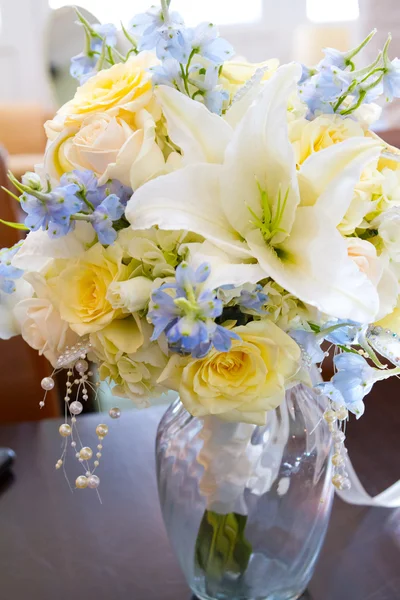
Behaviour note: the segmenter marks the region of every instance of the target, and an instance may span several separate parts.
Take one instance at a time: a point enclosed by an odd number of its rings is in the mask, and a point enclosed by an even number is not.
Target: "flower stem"
[[[161,7],[164,21],[167,25],[169,22],[169,4],[168,0],[161,0]]]

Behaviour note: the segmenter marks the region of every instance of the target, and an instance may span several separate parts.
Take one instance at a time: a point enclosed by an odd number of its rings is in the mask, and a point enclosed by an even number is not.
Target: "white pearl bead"
[[[117,407],[116,407],[109,409],[109,414],[112,419],[116,419],[120,418],[121,414],[121,410]]]
[[[83,489],[87,487],[88,485],[88,478],[85,476],[79,476],[76,480],[76,487],[79,489]]]
[[[92,458],[93,454],[93,452],[91,448],[89,447],[85,447],[80,450],[80,457],[85,460],[89,460]]]
[[[337,474],[332,477],[332,482],[335,487],[340,490],[342,489],[342,486],[344,478],[341,475]]]
[[[99,458],[101,458],[102,455],[101,452],[97,452],[99,453],[96,453],[96,457]]]
[[[337,453],[335,453],[332,457],[332,462],[334,466],[339,467],[343,465],[345,461],[343,456],[341,454]]]
[[[88,395],[86,394],[83,395],[83,400],[87,401],[88,399]]]
[[[97,447],[100,451],[103,447],[103,445],[102,444],[98,444]]]
[[[91,473],[92,472],[88,471],[85,473],[86,477],[90,477]]]
[[[72,432],[71,428],[69,424],[62,424],[59,428],[59,432],[62,437],[66,437],[70,436]]]
[[[98,467],[100,463],[99,462],[97,459],[95,462],[94,460],[94,466],[97,467]]]
[[[344,406],[340,406],[336,411],[336,413],[338,420],[342,421],[347,419],[349,415],[347,408]]]
[[[45,402],[43,401],[42,400],[39,404],[40,408],[43,408],[45,406]]]
[[[75,369],[77,370],[79,374],[81,374],[85,373],[88,369],[89,366],[87,361],[82,358],[75,363]]]
[[[79,415],[82,411],[83,410],[83,406],[80,401],[76,401],[72,402],[69,408],[71,413],[75,415]]]
[[[336,443],[342,443],[344,442],[346,437],[344,433],[342,431],[338,430],[336,430],[332,435],[333,441]]]
[[[50,377],[46,377],[42,379],[41,384],[42,389],[43,389],[46,391],[50,391],[54,388],[55,384],[54,380]]]
[[[323,416],[324,416],[324,419],[329,423],[333,423],[337,420],[335,411],[331,410],[326,410]]]
[[[79,452],[78,451],[75,455],[76,458],[79,458],[80,456]]]
[[[76,442],[74,441],[71,442],[71,447],[75,448],[76,446]]]
[[[67,382],[66,385],[67,388],[70,388],[72,386],[71,382]]]
[[[103,437],[107,435],[108,431],[108,426],[104,424],[99,424],[96,428],[96,433],[99,437]]]
[[[74,415],[71,419],[72,424],[73,423],[76,423],[76,418]]]
[[[99,477],[95,475],[91,475],[88,479],[88,487],[94,489],[98,487],[100,483],[100,481]]]

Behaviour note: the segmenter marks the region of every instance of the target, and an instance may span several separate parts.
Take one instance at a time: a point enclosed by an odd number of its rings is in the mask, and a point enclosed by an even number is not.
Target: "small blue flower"
[[[315,333],[311,331],[299,330],[290,330],[290,335],[297,343],[307,356],[311,364],[319,363],[323,361],[325,355],[323,351],[320,346],[322,339],[317,337]]]
[[[361,324],[353,321],[344,320],[345,325],[339,327],[325,336],[325,339],[330,342],[337,345],[349,345],[354,344],[362,328]],[[341,321],[329,321],[324,325],[324,329],[327,329],[331,327],[340,325]],[[349,322],[352,325],[348,325]]]
[[[335,357],[334,361],[337,372],[333,377],[329,384],[319,384],[317,387],[332,397],[336,401],[346,405],[349,411],[353,412],[359,418],[364,412],[364,406],[363,399],[371,390],[377,378],[374,370],[363,357],[354,353],[342,353]],[[335,394],[331,386],[341,395]]]
[[[394,98],[400,98],[400,59],[396,58],[387,66],[387,71],[383,78],[383,92],[387,101],[392,102]]]
[[[207,68],[204,79],[194,81],[194,83],[198,89],[202,92],[202,96],[205,104],[210,111],[216,114],[221,114],[225,102],[229,100],[229,95],[227,91],[221,89],[219,85],[219,70],[218,65],[212,64]]]
[[[104,197],[99,191],[98,180],[94,173],[89,170],[75,170],[65,174],[61,178],[60,183],[61,187],[70,184],[78,186],[80,193],[85,195],[86,199],[96,208],[102,201]]]
[[[99,37],[93,37],[91,43],[91,51],[101,51],[104,40],[108,46],[115,47],[117,43],[117,29],[114,24],[109,23],[107,24],[95,24],[91,27]]]
[[[92,29],[97,35],[90,34],[90,48],[85,52],[80,53],[71,59],[70,74],[82,84],[96,73],[96,68],[104,41],[109,46],[114,47],[117,42],[117,31],[115,26],[111,24],[97,24],[92,26]]]
[[[114,194],[110,194],[104,199],[91,216],[91,222],[98,236],[99,241],[104,245],[109,245],[113,244],[117,237],[117,233],[113,227],[113,223],[121,218],[124,212],[124,207],[120,201],[119,197]]]
[[[352,76],[350,72],[342,70],[334,66],[326,65],[310,78],[305,80],[303,84],[299,86],[299,89],[302,100],[308,105],[309,111],[309,118],[314,116],[319,113],[332,114],[334,105],[338,99],[349,87],[352,81]]]
[[[79,186],[79,191],[92,206],[96,208],[100,205],[107,196],[113,194],[117,195],[121,203],[125,206],[132,195],[132,189],[116,180],[111,180],[99,187],[98,179],[92,171],[88,170],[76,170],[63,175],[60,181],[61,185],[73,184]]]
[[[152,80],[155,85],[167,85],[182,90],[183,86],[182,74],[179,62],[174,59],[170,58],[163,61],[161,65],[156,66],[151,69],[152,75]]]
[[[73,228],[74,224],[71,220],[71,216],[81,210],[83,202],[77,195],[80,189],[74,184],[68,184],[61,186],[46,194],[40,192],[24,193],[21,197],[21,207],[28,215],[25,220],[25,224],[30,230],[35,231],[42,229],[47,230],[50,237],[56,238],[65,235]]]
[[[234,55],[234,51],[230,43],[224,39],[219,37],[218,28],[210,22],[205,22],[200,24],[195,28],[189,30],[189,36],[192,48],[196,53],[211,61],[217,65],[223,64],[226,60],[230,59]]]
[[[345,70],[349,65],[347,57],[347,53],[340,51],[336,49],[328,47],[323,49],[324,57],[320,63],[319,62],[318,68],[322,68],[327,66],[336,67],[341,70]]]
[[[13,267],[12,263],[12,259],[20,248],[20,243],[10,248],[3,248],[0,252],[0,291],[9,294],[15,292],[15,285],[14,281],[23,276],[23,270]]]
[[[222,314],[223,304],[216,296],[214,291],[209,290],[203,286],[210,274],[210,267],[206,262],[195,271],[185,263],[181,263],[176,270],[176,284],[164,284],[152,294],[153,307],[148,316],[149,320],[154,326],[152,340],[156,339],[164,332],[172,351],[185,354],[189,353],[196,358],[204,357],[213,346],[219,351],[224,352],[230,350],[232,339],[239,339],[235,333],[215,323],[214,319]],[[166,293],[168,289],[172,294]]]
[[[183,20],[179,13],[173,11],[169,13],[169,18],[167,23],[164,19],[163,11],[153,6],[148,12],[136,16],[131,23],[131,30],[133,34],[141,36],[139,42],[139,50],[156,50],[156,55],[161,61],[172,57],[181,63],[186,63],[189,57],[190,49]]]
[[[242,290],[239,298],[238,299],[238,304],[243,310],[243,308],[255,313],[261,314],[265,314],[265,305],[268,300],[268,296],[262,291],[263,289],[261,285],[257,284],[251,291],[244,289]]]

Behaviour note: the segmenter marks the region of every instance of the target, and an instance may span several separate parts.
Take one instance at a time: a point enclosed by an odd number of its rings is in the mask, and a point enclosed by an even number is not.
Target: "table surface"
[[[0,446],[11,446],[17,453],[13,480],[3,482],[0,491],[0,597],[9,600],[190,600],[190,593],[167,539],[159,508],[155,478],[154,447],[155,432],[164,407],[156,407],[143,412],[130,411],[114,422],[105,441],[100,472],[101,505],[94,490],[78,490],[71,494],[61,471],[56,472],[53,467],[61,452],[57,421],[22,424],[0,428]],[[336,499],[326,541],[306,597],[315,600],[400,600],[400,509],[396,510],[350,506]],[[372,398],[370,416],[350,426],[349,447],[353,461],[369,491],[374,494],[399,478],[399,444],[400,416],[398,398],[392,394],[387,399],[384,415]],[[95,427],[101,420],[97,414],[80,419],[81,439],[95,445]],[[76,461],[70,457],[68,470],[74,482]]]

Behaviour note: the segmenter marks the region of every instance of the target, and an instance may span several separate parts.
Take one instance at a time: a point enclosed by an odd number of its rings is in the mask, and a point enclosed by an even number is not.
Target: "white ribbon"
[[[400,507],[400,480],[381,493],[375,496],[369,495],[361,483],[349,458],[347,461],[346,467],[351,485],[351,489],[347,490],[337,491],[338,496],[344,501],[350,504],[368,506],[388,508],[396,508]]]

